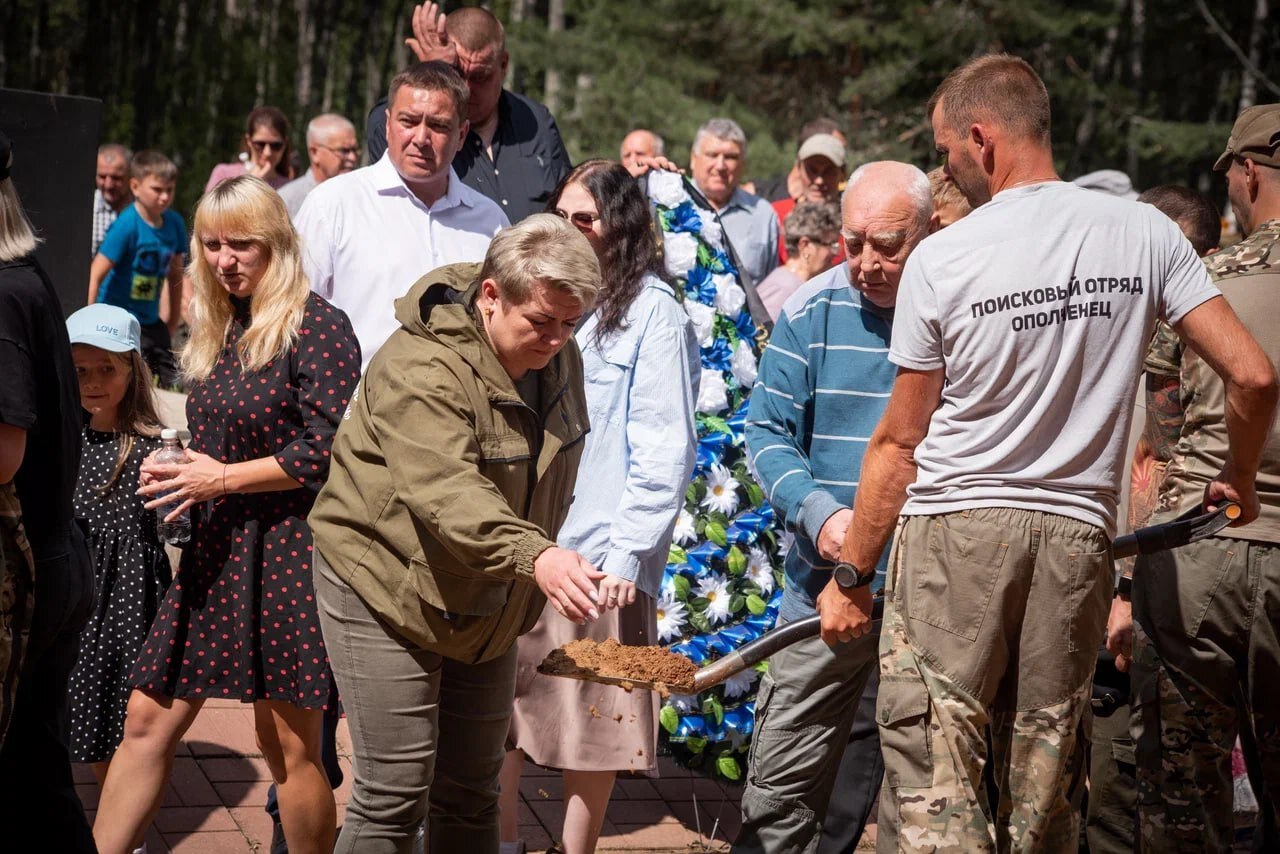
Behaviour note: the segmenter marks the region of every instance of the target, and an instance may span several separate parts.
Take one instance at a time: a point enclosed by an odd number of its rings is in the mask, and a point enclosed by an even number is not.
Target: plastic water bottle
[[[166,544],[175,545],[189,541],[191,534],[191,523],[189,510],[185,510],[171,521],[165,521],[165,517],[171,511],[171,507],[162,507],[157,510],[157,534]],[[174,464],[183,465],[189,462],[175,429],[166,428],[161,431],[162,447],[154,459],[157,464]],[[160,497],[170,494],[162,493]]]

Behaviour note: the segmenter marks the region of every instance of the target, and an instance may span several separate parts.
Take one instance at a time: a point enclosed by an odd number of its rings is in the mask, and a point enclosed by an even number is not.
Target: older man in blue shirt
[[[757,285],[779,264],[778,242],[779,222],[770,203],[741,189],[739,185],[745,163],[746,135],[736,122],[726,118],[713,118],[700,127],[695,136],[691,152],[691,170],[694,183],[714,208],[748,280],[747,286]]]

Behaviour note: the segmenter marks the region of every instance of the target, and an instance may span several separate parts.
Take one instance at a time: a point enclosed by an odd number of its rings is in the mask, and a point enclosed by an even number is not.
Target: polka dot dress
[[[236,345],[249,319],[247,304],[239,304],[228,342],[208,378],[191,391],[186,405],[192,448],[228,464],[270,456],[304,488],[285,491],[230,495],[203,506],[193,517],[193,532],[177,575],[151,629],[130,681],[133,685],[173,697],[284,701],[308,710],[324,708],[333,684],[317,614],[312,577],[312,536],[305,519],[327,475],[333,436],[359,377],[361,361],[358,344],[346,315],[315,294],[310,295],[295,347],[260,371],[242,376]]]
[[[161,445],[160,439],[137,436],[119,477],[105,494],[99,494],[100,487],[109,481],[118,459],[120,435],[85,429],[81,467],[75,498],[75,514],[88,520],[96,593],[95,610],[82,635],[78,661],[70,681],[70,752],[74,762],[97,762],[109,759],[121,741],[129,689],[126,681],[148,633],[170,579],[170,564],[156,532],[154,513],[143,507],[144,499],[136,494],[142,460]]]

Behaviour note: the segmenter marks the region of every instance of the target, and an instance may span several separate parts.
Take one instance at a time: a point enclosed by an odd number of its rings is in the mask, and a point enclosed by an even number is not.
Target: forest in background
[[[1139,188],[1167,182],[1186,183],[1223,198],[1224,190],[1208,171],[1241,107],[1280,100],[1280,21],[1269,18],[1269,0],[957,0],[646,0],[497,0],[486,5],[507,25],[511,63],[507,87],[549,104],[573,158],[615,157],[625,131],[643,125],[664,135],[672,158],[685,163],[694,130],[710,116],[730,116],[749,134],[748,178],[776,174],[790,167],[800,124],[822,114],[837,119],[848,133],[853,163],[882,158],[906,159],[927,168],[937,162],[923,109],[930,92],[953,67],[974,55],[1003,49],[1028,59],[1044,77],[1052,99],[1055,152],[1064,178],[1105,167],[1126,170]],[[291,117],[294,146],[303,150],[303,127],[310,116],[330,110],[352,117],[363,136],[364,118],[394,73],[411,61],[404,44],[412,3],[396,0],[7,0],[0,11],[0,86],[101,98],[105,102],[103,140],[165,151],[183,168],[176,208],[189,213],[213,164],[235,158],[246,113],[256,104],[275,104]]]

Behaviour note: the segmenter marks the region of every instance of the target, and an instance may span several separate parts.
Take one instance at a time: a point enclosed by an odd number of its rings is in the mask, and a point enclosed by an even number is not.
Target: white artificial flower
[[[714,337],[714,324],[716,316],[716,310],[711,306],[705,305],[692,298],[687,298],[683,303],[684,308],[693,323],[699,346],[706,347],[711,345]]]
[[[794,533],[786,529],[778,539],[778,553],[784,556],[789,553],[794,543]]]
[[[705,612],[710,626],[725,622],[730,614],[730,607],[731,595],[727,578],[711,574],[700,581],[695,589],[695,596],[708,599],[708,605]]]
[[[757,360],[748,342],[744,339],[739,339],[731,359],[731,369],[740,386],[744,388],[751,388],[757,378]]]
[[[657,606],[657,624],[660,641],[665,642],[677,639],[682,635],[683,629],[688,617],[688,609],[686,605],[673,597],[664,596],[660,600]]]
[[[748,668],[742,672],[728,678],[723,684],[725,696],[731,698],[735,698],[743,695],[750,691],[759,675],[753,668]]]
[[[697,700],[696,695],[670,694],[668,700],[678,713],[683,714],[687,714],[702,710]]]
[[[666,269],[671,276],[681,279],[687,279],[690,272],[696,265],[698,245],[697,239],[689,233],[668,233],[663,235],[663,252]]]
[[[774,577],[771,563],[766,551],[758,546],[754,546],[749,550],[746,574],[747,579],[757,585],[765,596],[769,595],[774,587]]]
[[[737,318],[745,303],[746,297],[745,291],[737,283],[732,276],[725,274],[714,274],[711,279],[716,289],[715,306],[731,320]]]
[[[714,464],[707,474],[707,492],[701,502],[702,506],[708,510],[721,512],[728,516],[736,512],[740,499],[737,491],[740,485],[727,468],[719,464]]]
[[[721,224],[715,220],[709,215],[701,215],[702,222],[701,235],[703,239],[711,248],[719,250],[723,249],[723,230]]]
[[[702,368],[701,375],[698,400],[696,406],[698,411],[710,414],[718,414],[725,410],[728,406],[727,387],[722,372],[716,369]]]
[[[673,209],[691,198],[685,188],[682,177],[677,173],[654,169],[648,173],[648,185],[650,197],[657,203],[669,209]]]
[[[673,533],[673,539],[679,545],[683,545],[687,543],[695,541],[697,537],[694,517],[686,509],[681,509],[676,521]]]

